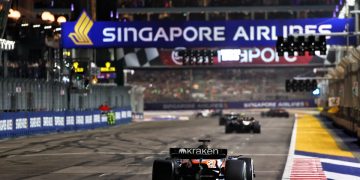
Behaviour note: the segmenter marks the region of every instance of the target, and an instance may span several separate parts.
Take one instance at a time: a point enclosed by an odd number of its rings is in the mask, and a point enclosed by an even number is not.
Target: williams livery
[[[205,179],[210,180],[251,180],[255,178],[253,160],[247,157],[237,156],[227,156],[227,149],[216,149],[210,148],[206,145],[211,140],[198,140],[203,144],[196,148],[170,148],[170,156],[164,160],[155,160],[153,164],[153,169],[152,180],[201,180]]]

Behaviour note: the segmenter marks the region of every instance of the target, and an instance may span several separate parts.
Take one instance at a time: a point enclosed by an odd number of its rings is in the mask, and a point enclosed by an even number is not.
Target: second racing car
[[[265,112],[261,112],[261,116],[264,117],[284,117],[288,118],[290,116],[289,111],[288,113],[285,109],[277,108],[273,108],[275,109],[271,109]]]
[[[255,120],[254,117],[244,116],[240,116],[239,118],[235,118],[227,121],[225,127],[225,134],[235,132],[239,133],[242,132],[246,132],[261,133],[261,126],[259,122],[260,121]]]
[[[240,118],[240,114],[239,113],[231,112],[229,113],[227,113],[223,115],[219,118],[219,125],[225,125],[227,121],[230,121],[234,119],[238,119]]]

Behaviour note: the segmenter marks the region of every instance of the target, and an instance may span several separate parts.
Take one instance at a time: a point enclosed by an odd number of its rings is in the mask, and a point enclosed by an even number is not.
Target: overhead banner
[[[134,47],[138,48],[145,47],[171,48],[180,47],[225,47],[229,48],[246,47],[274,47],[278,36],[285,36],[293,34],[306,34],[321,33],[344,32],[348,23],[350,32],[354,30],[354,19],[348,19],[327,18],[313,19],[268,20],[241,20],[219,21],[146,21],[120,22],[93,22],[84,11],[76,22],[67,22],[62,24],[62,48],[95,48],[118,47]],[[328,37],[327,44],[332,45],[346,45],[346,37],[336,37]]]

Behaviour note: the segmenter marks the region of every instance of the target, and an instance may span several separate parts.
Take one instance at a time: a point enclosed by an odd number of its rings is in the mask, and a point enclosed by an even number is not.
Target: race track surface
[[[262,123],[262,134],[224,134],[224,126],[218,126],[218,118],[211,118],[191,119],[187,121],[170,121],[134,123],[129,125],[86,131],[41,135],[22,138],[10,139],[0,141],[0,179],[99,179],[146,180],[151,179],[152,163],[155,158],[164,158],[168,156],[168,147],[198,147],[197,139],[211,139],[213,148],[227,148],[230,155],[242,154],[254,158],[257,180],[276,180],[281,179],[287,157],[294,122],[294,118],[262,118],[258,115],[254,115]]]

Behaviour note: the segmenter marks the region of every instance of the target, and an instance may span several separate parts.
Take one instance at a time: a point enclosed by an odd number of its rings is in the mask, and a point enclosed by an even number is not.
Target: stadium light
[[[54,22],[55,20],[55,18],[53,14],[48,11],[44,11],[41,15],[41,19],[44,21]]]
[[[11,9],[10,8],[8,17],[12,19],[17,20],[21,17],[21,15],[20,11]]]
[[[57,21],[59,24],[64,23],[67,21],[65,17],[63,16],[59,16],[57,19]]]
[[[313,96],[314,94],[315,96],[320,95],[320,90],[321,89],[317,88],[312,92]]]
[[[21,24],[21,27],[28,27],[30,25],[28,23],[25,23]]]

